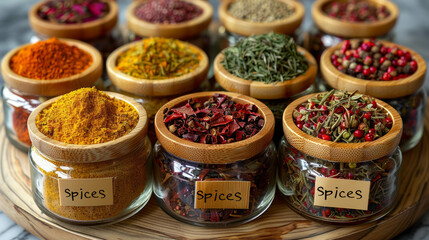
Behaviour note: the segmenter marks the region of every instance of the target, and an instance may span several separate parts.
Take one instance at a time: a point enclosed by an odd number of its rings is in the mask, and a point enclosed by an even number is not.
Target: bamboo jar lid
[[[401,138],[403,125],[402,120],[398,112],[388,104],[380,100],[376,100],[378,106],[381,106],[391,116],[393,123],[391,130],[387,134],[372,142],[354,143],[341,143],[319,139],[306,133],[298,128],[293,121],[293,111],[299,107],[304,102],[318,94],[318,93],[301,97],[288,105],[283,114],[283,128],[284,134],[287,140],[292,146],[300,151],[313,157],[330,161],[351,163],[352,162],[358,162],[374,160],[387,156],[392,153],[399,144]]]
[[[81,40],[88,40],[96,38],[104,35],[111,31],[115,27],[117,23],[118,15],[118,7],[116,1],[107,0],[103,0],[109,7],[109,11],[107,15],[102,18],[92,21],[84,23],[78,24],[62,24],[50,22],[42,19],[38,16],[37,12],[40,7],[46,3],[46,1],[43,1],[33,6],[29,12],[28,16],[30,25],[34,31],[50,37],[65,38],[69,38]]]
[[[237,77],[226,70],[221,62],[222,62],[224,56],[222,52],[217,55],[214,62],[214,74],[217,82],[225,89],[232,92],[235,92],[253,97],[259,99],[281,99],[290,97],[305,90],[313,84],[317,75],[317,64],[313,56],[306,50],[298,46],[298,51],[304,55],[309,65],[309,67],[305,73],[293,79],[282,82],[270,83],[248,80]]]
[[[242,36],[246,36],[257,35],[272,32],[287,34],[293,34],[295,31],[301,24],[305,14],[305,9],[303,5],[298,1],[284,0],[278,0],[290,6],[295,10],[294,14],[286,18],[278,20],[271,22],[253,22],[247,21],[240,19],[234,17],[228,12],[229,6],[234,0],[225,0],[221,2],[218,10],[219,14],[219,18],[223,26],[230,32],[235,33]]]
[[[24,93],[43,96],[57,96],[79,88],[92,86],[102,75],[102,57],[98,50],[86,43],[77,40],[69,39],[59,39],[63,42],[71,46],[75,46],[91,55],[93,61],[91,65],[81,73],[73,75],[72,76],[60,79],[42,80],[26,78],[13,72],[10,66],[10,59],[21,49],[32,44],[26,44],[18,47],[8,52],[3,58],[1,64],[1,71],[5,82],[12,88]]]
[[[126,102],[134,107],[138,113],[139,119],[135,128],[127,134],[117,139],[104,143],[85,145],[70,144],[52,139],[40,132],[36,125],[36,117],[42,110],[48,107],[61,97],[60,96],[47,101],[38,106],[30,115],[27,122],[29,135],[33,145],[35,147],[43,154],[53,159],[73,162],[78,163],[87,163],[104,161],[121,157],[133,151],[140,146],[147,133],[148,124],[147,121],[147,115],[144,107],[133,99],[117,93],[109,92],[104,92],[110,96],[120,100]]]
[[[427,66],[425,60],[418,54],[414,51],[398,44],[385,41],[382,41],[383,45],[390,47],[395,46],[405,51],[409,51],[412,56],[412,59],[416,61],[418,65],[417,71],[408,77],[396,80],[386,81],[365,80],[354,77],[341,72],[335,68],[331,61],[331,56],[335,51],[340,49],[343,42],[340,43],[333,47],[326,49],[322,54],[320,62],[321,73],[326,82],[333,88],[341,90],[354,91],[356,90],[363,94],[369,95],[377,98],[388,99],[406,96],[414,93],[423,85],[425,78]]]
[[[327,33],[337,36],[351,38],[378,37],[387,34],[394,26],[399,14],[399,9],[393,2],[384,0],[364,0],[371,4],[377,6],[385,6],[391,14],[384,19],[370,23],[364,22],[353,22],[343,21],[329,16],[323,11],[325,7],[333,2],[345,2],[348,0],[318,0],[313,3],[312,10],[312,15],[314,23],[316,24],[318,28]]]
[[[171,24],[158,24],[152,23],[139,19],[135,14],[135,9],[142,4],[145,0],[141,1],[135,1],[130,4],[126,11],[126,16],[128,28],[135,33],[140,36],[147,37],[165,37],[170,38],[185,39],[190,38],[199,34],[206,29],[207,29],[211,21],[213,14],[213,8],[208,2],[204,1],[200,1],[184,0],[193,4],[199,7],[203,10],[202,14],[194,19],[187,21],[179,23]]]
[[[155,117],[155,129],[158,140],[166,151],[178,157],[194,162],[210,164],[224,164],[231,163],[242,160],[248,159],[260,153],[268,146],[272,139],[274,131],[274,116],[270,109],[261,102],[257,100],[244,95],[228,92],[198,92],[179,97],[170,101],[160,108]],[[265,125],[257,134],[247,139],[241,141],[225,144],[207,144],[197,143],[180,138],[169,131],[164,123],[164,109],[169,109],[186,104],[187,100],[191,98],[197,98],[203,100],[207,100],[216,93],[220,93],[229,96],[234,102],[244,104],[254,104],[258,109],[258,113],[262,115],[265,121]]]
[[[112,52],[108,58],[106,64],[108,74],[111,81],[115,86],[124,91],[142,96],[170,96],[184,93],[197,88],[206,79],[209,67],[209,61],[207,55],[199,48],[187,42],[182,43],[197,51],[202,57],[198,67],[193,71],[184,75],[177,77],[160,80],[141,79],[130,76],[116,69],[117,58],[124,52],[132,47],[142,44],[141,40],[124,45]]]

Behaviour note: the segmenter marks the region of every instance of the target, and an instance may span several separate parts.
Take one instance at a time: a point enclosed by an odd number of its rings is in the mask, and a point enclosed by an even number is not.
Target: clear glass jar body
[[[352,223],[373,221],[380,218],[385,215],[390,211],[397,194],[397,180],[402,160],[402,155],[399,146],[388,156],[375,160],[357,163],[342,163],[329,161],[312,157],[301,152],[292,146],[282,137],[279,147],[279,163],[277,183],[279,190],[285,197],[288,204],[292,209],[300,214],[315,220],[326,222],[339,223]],[[316,176],[365,181],[371,181],[368,209],[367,211],[351,209],[327,207],[314,206],[315,182]]]
[[[154,148],[154,192],[158,203],[164,211],[173,217],[183,222],[195,225],[203,226],[224,227],[248,222],[262,214],[270,205],[274,199],[276,170],[275,165],[277,155],[275,146],[272,142],[264,151],[249,159],[227,164],[206,164],[188,161],[175,156],[166,151],[158,142]],[[209,180],[247,181],[251,182],[249,205],[249,209],[200,209],[194,208],[195,190],[196,181],[211,181]]]
[[[31,144],[31,140],[30,140],[27,127],[27,121],[29,116],[34,109],[49,98],[43,96],[31,95],[19,92],[18,90],[12,89],[6,85],[4,85],[1,92],[2,96],[4,116],[4,122],[5,126],[6,134],[9,140],[14,146],[23,151],[28,151]]]
[[[48,157],[33,146],[31,148],[29,153],[31,173],[32,190],[33,198],[38,207],[47,215],[65,222],[81,225],[87,225],[117,222],[127,218],[133,215],[146,205],[150,198],[152,193],[151,156],[151,143],[147,136],[135,150],[119,158],[99,162],[81,163],[76,163],[56,160]],[[61,202],[59,188],[59,179],[66,179],[97,180],[105,178],[112,178],[113,194],[113,205],[89,206],[64,206]]]
[[[403,131],[400,144],[401,150],[404,152],[409,150],[415,147],[420,141],[423,135],[424,127],[424,120],[427,102],[427,94],[423,86],[413,94],[397,98],[389,99],[381,99],[397,110],[401,117],[403,122]],[[324,80],[323,83],[319,84],[319,90],[328,91],[332,89]]]

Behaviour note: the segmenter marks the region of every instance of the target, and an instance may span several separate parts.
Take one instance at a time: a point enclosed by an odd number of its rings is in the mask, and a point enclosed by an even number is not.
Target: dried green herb
[[[250,37],[240,40],[237,44],[223,51],[224,58],[221,62],[228,72],[238,77],[249,80],[269,83],[278,82],[283,82],[287,80],[293,79],[306,72],[308,68],[308,64],[304,56],[297,51],[296,45],[292,37],[281,34],[273,33],[269,33]]]

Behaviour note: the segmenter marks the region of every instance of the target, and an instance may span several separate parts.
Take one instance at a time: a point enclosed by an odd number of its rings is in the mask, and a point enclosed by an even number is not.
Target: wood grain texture
[[[322,0],[313,2],[312,11],[313,20],[317,27],[326,33],[338,36],[352,38],[365,38],[382,36],[388,33],[394,26],[399,14],[399,10],[397,6],[390,1],[380,0],[365,0],[368,2],[376,6],[385,6],[390,12],[389,16],[379,21],[369,23],[367,22],[352,22],[344,21],[331,17],[324,13],[323,8],[335,1],[331,0]],[[340,0],[340,2],[346,2],[346,0]]]
[[[0,208],[17,223],[33,234],[43,239],[211,239],[215,238],[220,239],[343,239],[351,240],[358,239],[387,239],[396,236],[417,221],[429,208],[429,190],[427,186],[429,179],[429,163],[428,159],[429,155],[429,111],[426,110],[424,135],[420,143],[411,151],[404,153],[404,162],[401,168],[399,195],[396,203],[391,213],[379,220],[364,224],[347,226],[317,223],[304,218],[289,209],[283,199],[277,196],[269,209],[257,219],[244,225],[225,229],[196,227],[182,223],[170,217],[159,208],[153,198],[139,213],[128,219],[114,225],[85,227],[71,225],[56,221],[41,213],[31,198],[31,194],[27,154],[16,149],[6,140],[4,127],[0,129]]]
[[[273,113],[266,105],[259,101],[250,97],[240,94],[229,92],[198,92],[193,93],[173,99],[160,108],[157,113],[154,121],[157,138],[163,147],[170,153],[178,157],[195,162],[214,164],[224,164],[238,161],[248,159],[263,151],[271,142],[274,132],[274,126],[275,122]],[[244,140],[227,144],[205,144],[197,143],[180,138],[171,133],[167,128],[164,122],[164,112],[165,107],[169,109],[185,105],[190,98],[199,99],[205,101],[216,93],[220,93],[229,96],[234,102],[244,104],[254,104],[258,109],[258,113],[262,116],[265,121],[264,127],[256,135]]]
[[[142,44],[142,41],[137,41],[125,45],[117,49],[109,55],[106,64],[107,72],[112,83],[118,88],[126,92],[132,93],[141,96],[170,96],[177,95],[188,92],[199,87],[202,82],[206,79],[209,68],[209,60],[205,52],[196,46],[186,42],[182,42],[192,49],[199,53],[202,58],[197,68],[193,71],[184,75],[177,77],[159,80],[143,79],[132,77],[116,69],[117,59],[123,52],[134,46]]]
[[[217,82],[225,89],[232,92],[235,92],[250,96],[259,99],[282,99],[290,97],[304,91],[314,83],[317,75],[317,63],[313,56],[303,48],[297,46],[297,50],[306,57],[309,67],[305,73],[293,79],[282,82],[270,83],[249,80],[237,77],[227,71],[221,62],[225,58],[222,52],[217,55],[213,64],[214,70],[214,75]]]
[[[393,124],[391,130],[385,135],[375,141],[358,143],[342,143],[323,140],[308,134],[298,128],[293,120],[293,111],[299,107],[302,103],[306,103],[308,99],[309,99],[321,93],[314,93],[297,99],[287,106],[283,114],[283,130],[288,142],[295,148],[311,156],[329,161],[346,162],[357,162],[373,160],[387,156],[392,153],[399,144],[402,133],[403,124],[399,113],[392,107],[386,103],[380,100],[376,100],[379,107],[383,108],[393,120]]]
[[[42,34],[49,37],[68,38],[83,40],[88,40],[96,38],[104,35],[111,31],[115,27],[117,23],[118,17],[118,6],[116,2],[109,0],[104,0],[109,6],[110,12],[103,18],[88,22],[79,24],[61,24],[48,21],[42,19],[38,16],[37,12],[40,7],[46,3],[46,1],[39,2],[32,7],[28,14],[29,21],[30,25],[34,31]]]
[[[1,62],[1,71],[4,80],[9,87],[27,94],[45,96],[58,96],[79,88],[92,86],[101,76],[103,68],[101,55],[99,51],[89,44],[77,40],[69,39],[59,39],[69,45],[77,47],[91,55],[93,61],[91,65],[81,73],[73,75],[72,76],[60,79],[42,80],[27,78],[17,74],[11,70],[9,63],[11,58],[21,49],[32,44],[22,45],[8,52],[3,58]]]
[[[295,10],[294,14],[289,17],[271,22],[251,22],[236,18],[229,14],[228,10],[229,6],[234,0],[225,0],[221,2],[218,10],[219,16],[220,21],[225,28],[230,32],[240,35],[245,36],[257,35],[265,33],[273,32],[287,34],[293,34],[297,28],[301,25],[303,18],[305,14],[305,9],[303,5],[299,1],[283,0],[279,0],[291,6]]]
[[[125,155],[135,150],[140,145],[147,133],[148,125],[148,120],[146,111],[143,106],[132,98],[118,93],[110,92],[104,92],[108,95],[115,98],[126,102],[134,107],[138,113],[139,117],[137,124],[133,130],[127,134],[114,140],[103,143],[86,145],[69,144],[52,139],[40,132],[36,124],[36,117],[41,111],[55,102],[59,97],[51,99],[43,103],[33,110],[28,119],[27,123],[29,135],[33,145],[43,154],[52,159],[83,163],[103,161],[120,157]]]
[[[195,36],[199,34],[203,31],[207,29],[212,19],[213,13],[213,8],[208,2],[199,0],[184,0],[194,4],[203,9],[203,13],[198,17],[194,19],[187,21],[179,23],[171,24],[156,24],[145,21],[138,18],[134,13],[135,9],[146,0],[138,0],[140,1],[135,1],[130,4],[126,11],[126,17],[128,28],[135,33],[140,36],[147,37],[162,37],[182,39],[187,39]]]
[[[416,72],[408,77],[402,79],[389,81],[376,81],[360,79],[341,72],[332,64],[331,57],[335,51],[340,49],[343,43],[342,42],[325,50],[321,56],[320,65],[321,73],[325,81],[332,87],[336,89],[352,91],[359,91],[360,93],[370,95],[377,98],[388,99],[407,96],[416,92],[423,84],[425,79],[427,67],[425,60],[416,52],[408,48],[392,42],[382,41],[383,45],[390,47],[396,46],[404,51],[410,52],[412,59],[416,61],[418,66]]]

